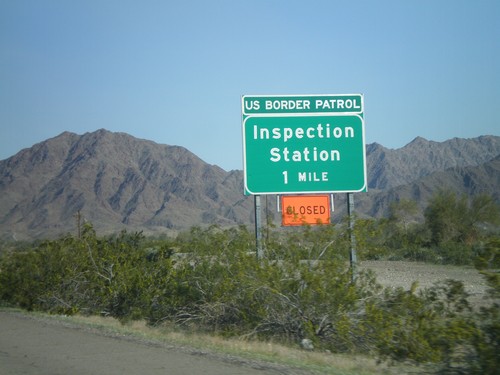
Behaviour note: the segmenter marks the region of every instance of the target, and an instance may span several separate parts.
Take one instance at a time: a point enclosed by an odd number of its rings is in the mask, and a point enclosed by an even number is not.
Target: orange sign
[[[330,195],[301,195],[295,196],[283,195],[281,204],[282,212],[282,226],[305,225],[330,224]]]

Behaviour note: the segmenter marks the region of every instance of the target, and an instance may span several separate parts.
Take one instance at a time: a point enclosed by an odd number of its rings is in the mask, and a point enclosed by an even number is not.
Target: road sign
[[[285,195],[281,197],[282,225],[287,226],[310,225],[330,224],[330,195],[326,194],[321,195]]]
[[[363,96],[359,94],[350,95],[242,96],[244,167],[244,178],[246,194],[325,193],[366,191],[366,172],[363,107]]]

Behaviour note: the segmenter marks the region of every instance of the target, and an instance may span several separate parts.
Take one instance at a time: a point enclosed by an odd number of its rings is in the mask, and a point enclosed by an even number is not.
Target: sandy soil
[[[374,271],[378,282],[384,286],[393,287],[402,287],[405,289],[409,289],[414,281],[418,281],[418,288],[426,288],[430,287],[437,282],[452,279],[462,281],[466,290],[470,295],[470,300],[475,302],[482,300],[488,287],[482,275],[474,267],[464,267],[445,265],[437,265],[413,262],[395,261],[362,261],[358,266],[360,270],[365,269],[370,269]]]

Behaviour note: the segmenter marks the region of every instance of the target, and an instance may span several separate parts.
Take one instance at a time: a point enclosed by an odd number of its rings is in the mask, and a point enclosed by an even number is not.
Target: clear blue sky
[[[213,1],[0,0],[0,159],[6,159],[22,149],[68,130],[80,134],[103,128],[164,144],[184,146],[210,164],[216,164],[227,170],[242,169],[241,94],[325,94],[364,93],[367,144],[376,142],[390,148],[403,147],[418,135],[435,142],[457,137],[467,138],[490,134],[500,136],[500,0],[441,0],[369,1],[293,0]]]

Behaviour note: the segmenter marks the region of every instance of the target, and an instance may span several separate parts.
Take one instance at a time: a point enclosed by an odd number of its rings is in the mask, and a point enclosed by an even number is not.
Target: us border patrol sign
[[[244,160],[245,194],[329,193],[348,192],[361,192],[367,189],[363,102],[363,96],[359,94],[336,95],[286,95],[280,96],[246,95],[242,96],[242,125]]]

